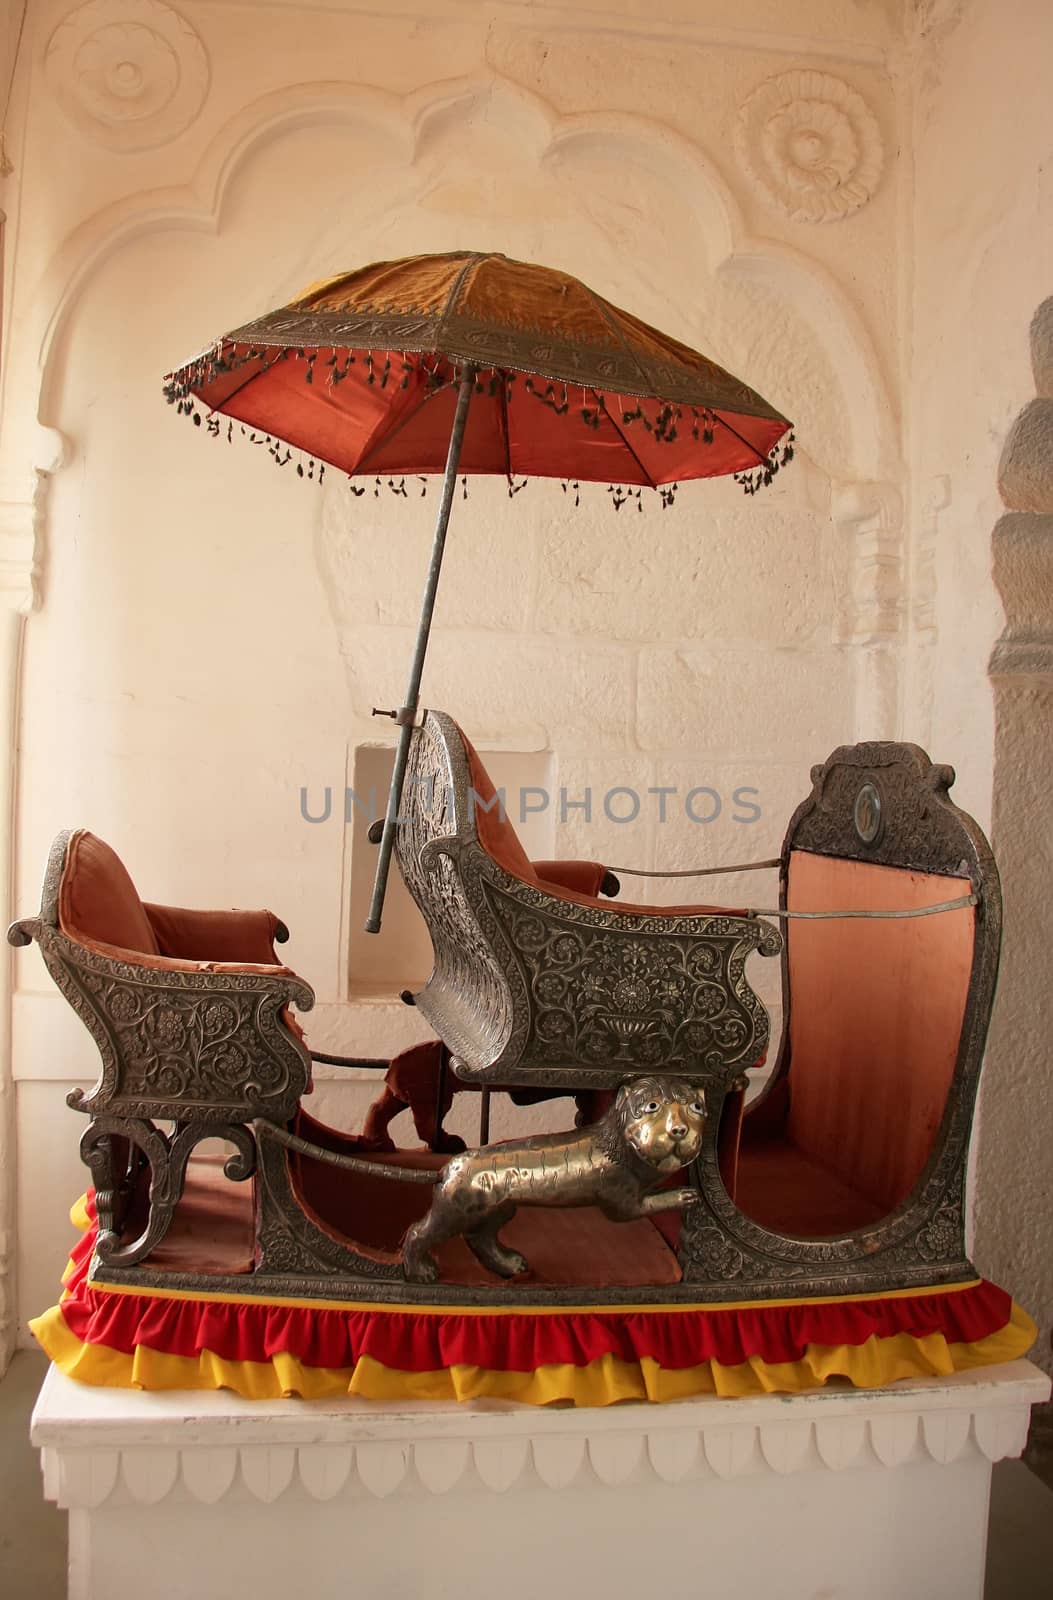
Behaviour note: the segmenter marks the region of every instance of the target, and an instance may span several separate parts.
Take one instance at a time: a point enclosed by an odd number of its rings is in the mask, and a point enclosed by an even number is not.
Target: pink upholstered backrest
[[[474,811],[477,832],[482,848],[512,876],[527,883],[536,884],[537,876],[487,772],[473,745],[462,731],[461,736],[465,748],[472,791],[475,797]]]
[[[153,927],[132,881],[121,860],[107,844],[86,830],[78,830],[70,837],[59,893],[59,924],[65,934],[88,946],[106,946],[157,956],[159,948]]]
[[[899,920],[789,921],[786,925],[790,1000],[790,1138],[805,1152],[890,1211],[909,1195],[922,1171],[941,1120],[958,1050],[974,951],[975,909],[970,907],[929,917]],[[970,894],[969,880],[796,851],[790,855],[788,909],[902,909],[934,904]]]

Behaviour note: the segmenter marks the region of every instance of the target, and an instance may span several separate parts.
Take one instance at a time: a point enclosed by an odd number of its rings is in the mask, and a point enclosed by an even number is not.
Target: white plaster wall
[[[910,349],[911,617],[903,730],[958,768],[957,798],[989,828],[996,716],[986,667],[1004,619],[990,575],[992,531],[1004,509],[998,491],[998,463],[1011,422],[1034,393],[1027,325],[1053,286],[1053,125],[1049,113],[1048,77],[1053,55],[1053,9],[1042,0],[921,6],[909,61],[913,89],[914,287]],[[1035,1357],[1049,1369],[1053,1294],[1053,1214],[1051,1208],[1053,1102],[1047,1033],[1048,943],[1041,936],[1053,883],[1048,867],[1049,813],[1038,793],[1028,814],[1026,798],[1044,751],[1029,752],[1026,737],[1004,743],[992,845],[1006,866],[1003,974],[981,1093],[974,1186],[977,1264],[1011,1288],[1040,1324]],[[1031,821],[1028,836],[999,839],[998,815]],[[1030,735],[1044,744],[1048,722],[1035,716]],[[1043,615],[1046,595],[1036,586],[1035,617]]]
[[[955,796],[987,827],[990,821],[994,712],[986,674],[991,648],[1002,627],[1001,607],[990,577],[991,530],[1003,510],[996,483],[999,458],[1010,423],[1033,392],[1027,330],[1035,309],[1049,295],[1053,270],[1053,133],[1048,105],[1048,73],[1053,54],[1053,9],[1042,0],[934,0],[918,7],[917,29],[905,59],[912,101],[913,289],[909,340],[910,504],[912,647],[904,710],[904,735],[948,754],[960,774]]]
[[[476,484],[457,510],[423,698],[453,711],[483,748],[544,756],[573,797],[592,787],[595,819],[554,826],[556,851],[669,867],[772,855],[814,763],[845,739],[897,734],[902,690],[902,505],[911,502],[902,462],[911,168],[898,154],[910,110],[899,5],[745,0],[731,20],[716,3],[487,5],[421,0],[400,15],[337,4],[267,6],[184,0],[180,27],[155,0],[46,0],[32,9],[17,89],[16,170],[3,194],[17,246],[5,289],[8,328],[0,486],[18,541],[20,595],[37,594],[23,649],[15,901],[32,910],[50,838],[59,827],[87,825],[114,842],[147,897],[191,904],[271,904],[292,926],[289,959],[318,990],[310,1037],[320,1046],[387,1056],[415,1035],[415,1016],[384,996],[361,997],[348,959],[349,829],[301,820],[299,790],[342,789],[357,746],[385,735],[368,710],[400,696],[434,500],[354,499],[338,481],[319,492],[242,449],[204,439],[163,407],[160,374],[214,335],[331,270],[385,256],[463,246],[497,249],[559,265],[738,370],[798,422],[799,460],[766,494],[747,501],[733,484],[692,485],[672,511],[612,512],[597,488],[572,512],[557,485],[535,484],[510,502],[500,484]],[[84,1186],[65,1090],[93,1075],[91,1044],[30,951],[17,956],[12,1059],[17,1087],[21,1317],[50,1300],[68,1241],[63,1205]],[[885,155],[867,202],[838,221],[794,221],[749,180],[736,130],[744,102],[772,76],[800,70],[834,76],[847,117],[871,117]],[[167,107],[137,121],[67,44],[131,19],[168,42],[182,73]],[[757,788],[761,821],[658,824],[654,805],[626,827],[602,817],[609,787]],[[322,1081],[316,1108],[352,1126],[373,1085]],[[139,67],[163,79],[170,55],[151,45]],[[963,718],[941,734],[936,756],[954,756]]]

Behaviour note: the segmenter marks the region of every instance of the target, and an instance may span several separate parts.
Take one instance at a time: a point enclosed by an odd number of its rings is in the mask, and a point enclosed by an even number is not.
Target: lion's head
[[[693,1161],[700,1152],[706,1121],[705,1093],[679,1078],[651,1075],[632,1080],[619,1088],[614,1109],[624,1137],[637,1156],[662,1173],[673,1173]]]

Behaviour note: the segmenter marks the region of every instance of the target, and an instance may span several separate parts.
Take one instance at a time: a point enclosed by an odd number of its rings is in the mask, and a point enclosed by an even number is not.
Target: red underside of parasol
[[[481,371],[469,411],[459,473],[539,477],[646,486],[754,470],[764,464],[772,447],[789,429],[785,420],[648,402],[491,369]],[[350,365],[345,351],[319,352],[310,365],[304,357],[272,350],[245,362],[246,347],[227,347],[222,354],[241,363],[189,388],[205,407],[290,445],[349,474],[441,474],[446,462],[457,399],[457,374],[449,362],[427,365],[400,352],[358,352]]]

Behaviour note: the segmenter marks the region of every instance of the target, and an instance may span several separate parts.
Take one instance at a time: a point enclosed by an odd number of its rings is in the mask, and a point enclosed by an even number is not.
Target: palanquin
[[[287,931],[271,912],[200,912],[143,903],[114,851],[84,831],[55,840],[38,918],[13,924],[12,943],[38,942],[52,977],[93,1035],[103,1061],[98,1083],[69,1102],[89,1117],[81,1151],[91,1170],[99,1225],[77,1281],[127,1295],[218,1296],[232,1302],[426,1310],[430,1317],[521,1311],[537,1320],[563,1306],[611,1325],[634,1309],[659,1313],[747,1306],[891,1305],[890,1293],[962,1308],[979,1281],[965,1251],[965,1183],[971,1121],[998,961],[1001,913],[997,871],[982,832],[947,796],[954,774],[909,744],[843,746],[813,772],[813,790],[791,818],[780,855],[778,905],[767,912],[700,905],[632,905],[609,897],[619,886],[603,863],[530,863],[476,752],[450,717],[432,711],[415,730],[397,842],[398,865],[433,939],[434,973],[412,1002],[438,1037],[389,1064],[314,1053],[314,1060],[387,1069],[387,1085],[360,1135],[326,1127],[304,1110],[313,1054],[294,1015],[312,1007],[312,989],[275,955]],[[557,1123],[574,1096],[579,1125],[599,1116],[622,1084],[669,1073],[703,1093],[707,1120],[699,1157],[670,1183],[691,1183],[693,1203],[618,1222],[595,1208],[521,1207],[503,1231],[533,1268],[513,1283],[493,1275],[457,1237],[439,1247],[439,1282],[408,1282],[401,1251],[405,1232],[429,1210],[435,1173],[461,1144],[441,1128],[455,1088],[479,1094],[485,1143],[490,1094],[552,1101]],[[783,1041],[768,1070],[769,1018],[750,981],[750,962],[782,955]],[[387,1124],[408,1103],[427,1147],[396,1150]],[[957,1349],[1007,1326],[1007,1296],[987,1321],[957,1326]],[[233,1145],[223,1168],[193,1155],[205,1138]],[[925,1312],[910,1326],[922,1341],[935,1326]],[[765,1087],[750,1101],[751,1075]]]

